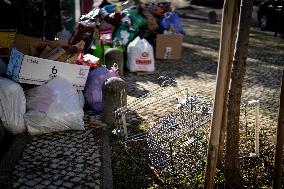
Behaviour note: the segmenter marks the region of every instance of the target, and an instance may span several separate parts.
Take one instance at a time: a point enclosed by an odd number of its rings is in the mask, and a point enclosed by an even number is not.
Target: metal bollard
[[[210,11],[208,14],[208,23],[211,24],[216,24],[217,22],[217,15],[215,11]]]
[[[116,120],[113,113],[114,110],[126,105],[127,103],[127,85],[125,81],[123,79],[115,77],[111,77],[105,81],[102,87],[102,100],[103,104],[102,117],[102,121],[106,123],[111,127],[116,124]]]
[[[120,50],[116,48],[110,48],[108,49],[107,49],[104,55],[105,64],[108,69],[112,69],[111,68],[114,64],[115,62],[118,66],[118,68],[120,77],[123,77],[124,61],[123,52]]]

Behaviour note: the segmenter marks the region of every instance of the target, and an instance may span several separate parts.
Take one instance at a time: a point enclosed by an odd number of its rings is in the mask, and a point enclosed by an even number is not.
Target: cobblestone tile
[[[40,183],[42,184],[48,186],[52,183],[51,182],[50,180],[45,180]]]
[[[70,182],[64,182],[63,185],[64,186],[67,188],[72,188],[74,184]]]
[[[42,189],[46,188],[46,186],[39,184],[35,186],[35,189]]]

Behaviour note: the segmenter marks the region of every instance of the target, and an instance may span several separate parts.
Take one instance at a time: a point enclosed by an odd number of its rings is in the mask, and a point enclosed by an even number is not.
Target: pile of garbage
[[[171,3],[154,3],[144,4],[134,0],[118,4],[112,4],[104,0],[99,7],[95,8],[87,14],[82,16],[76,28],[67,42],[44,40],[16,34],[14,47],[11,51],[8,65],[0,59],[0,118],[7,131],[14,134],[28,132],[32,135],[68,130],[84,130],[83,116],[85,103],[96,112],[101,112],[103,107],[102,100],[102,85],[109,78],[122,76],[124,65],[132,72],[155,72],[155,54],[156,38],[159,34],[167,36],[185,34],[179,19],[171,7]],[[169,57],[171,49],[167,48],[167,57]]]
[[[152,3],[148,3],[146,4],[136,0],[131,0],[118,4],[113,4],[103,0],[102,3],[87,14],[82,16],[78,24],[69,40],[69,44],[74,44],[83,39],[86,43],[84,51],[92,54],[97,57],[102,65],[105,63],[104,58],[104,53],[110,48],[116,48],[125,54],[126,60],[126,66],[130,72],[136,72],[143,71],[150,72],[154,71],[156,39],[158,34],[170,35],[171,34],[184,34],[185,32],[182,26],[179,18],[176,13],[172,10],[170,2]]]

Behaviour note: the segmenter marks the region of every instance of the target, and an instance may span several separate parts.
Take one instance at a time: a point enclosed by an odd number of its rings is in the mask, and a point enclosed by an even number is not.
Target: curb
[[[5,155],[3,157],[0,163],[0,188],[12,188],[12,173],[15,166],[18,161],[21,157],[24,150],[27,144],[29,143],[30,139],[29,135],[26,133],[22,133],[24,134],[19,134],[15,136],[15,138],[9,148]]]
[[[102,164],[102,184],[101,188],[104,189],[112,189],[113,187],[113,179],[111,162],[111,158],[110,141],[110,133],[111,133],[110,129],[106,128],[102,128],[102,138],[103,142],[101,158]]]
[[[177,11],[178,16],[181,18],[193,19],[197,20],[206,21],[207,23],[208,19],[209,18],[194,15],[191,15],[183,13],[178,13]]]

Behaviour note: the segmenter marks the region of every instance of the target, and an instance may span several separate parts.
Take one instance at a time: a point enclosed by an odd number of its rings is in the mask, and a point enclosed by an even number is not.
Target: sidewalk
[[[217,22],[221,22],[222,18],[222,8],[203,7],[203,6],[194,5],[188,4],[190,5],[178,8],[175,10],[181,18],[194,19],[205,21],[209,20],[208,19],[208,13],[212,11],[215,11],[217,16]],[[252,20],[252,26],[257,27],[258,27],[257,15],[257,11],[258,7],[256,6],[253,7]]]
[[[35,189],[46,188],[54,189],[61,188],[90,188],[99,189],[103,184],[104,169],[102,165],[109,157],[109,154],[105,154],[109,144],[104,144],[103,138],[105,138],[103,129],[106,125],[101,122],[100,115],[96,115],[90,110],[85,112],[84,121],[86,130],[82,131],[68,131],[36,136],[31,136],[30,140],[26,139],[13,146],[11,146],[10,151],[5,156],[0,167],[1,179],[1,188],[37,188]],[[109,175],[108,182],[111,182],[111,175]],[[17,139],[22,136],[16,136],[16,140],[21,141]],[[10,163],[10,167],[6,165]]]
[[[175,10],[181,18],[195,19],[200,20],[207,21],[208,19],[208,13],[212,11],[215,11],[217,16],[217,21],[220,22],[222,18],[222,9],[218,8],[206,7],[194,5],[188,5],[188,6],[180,8],[179,8]]]

